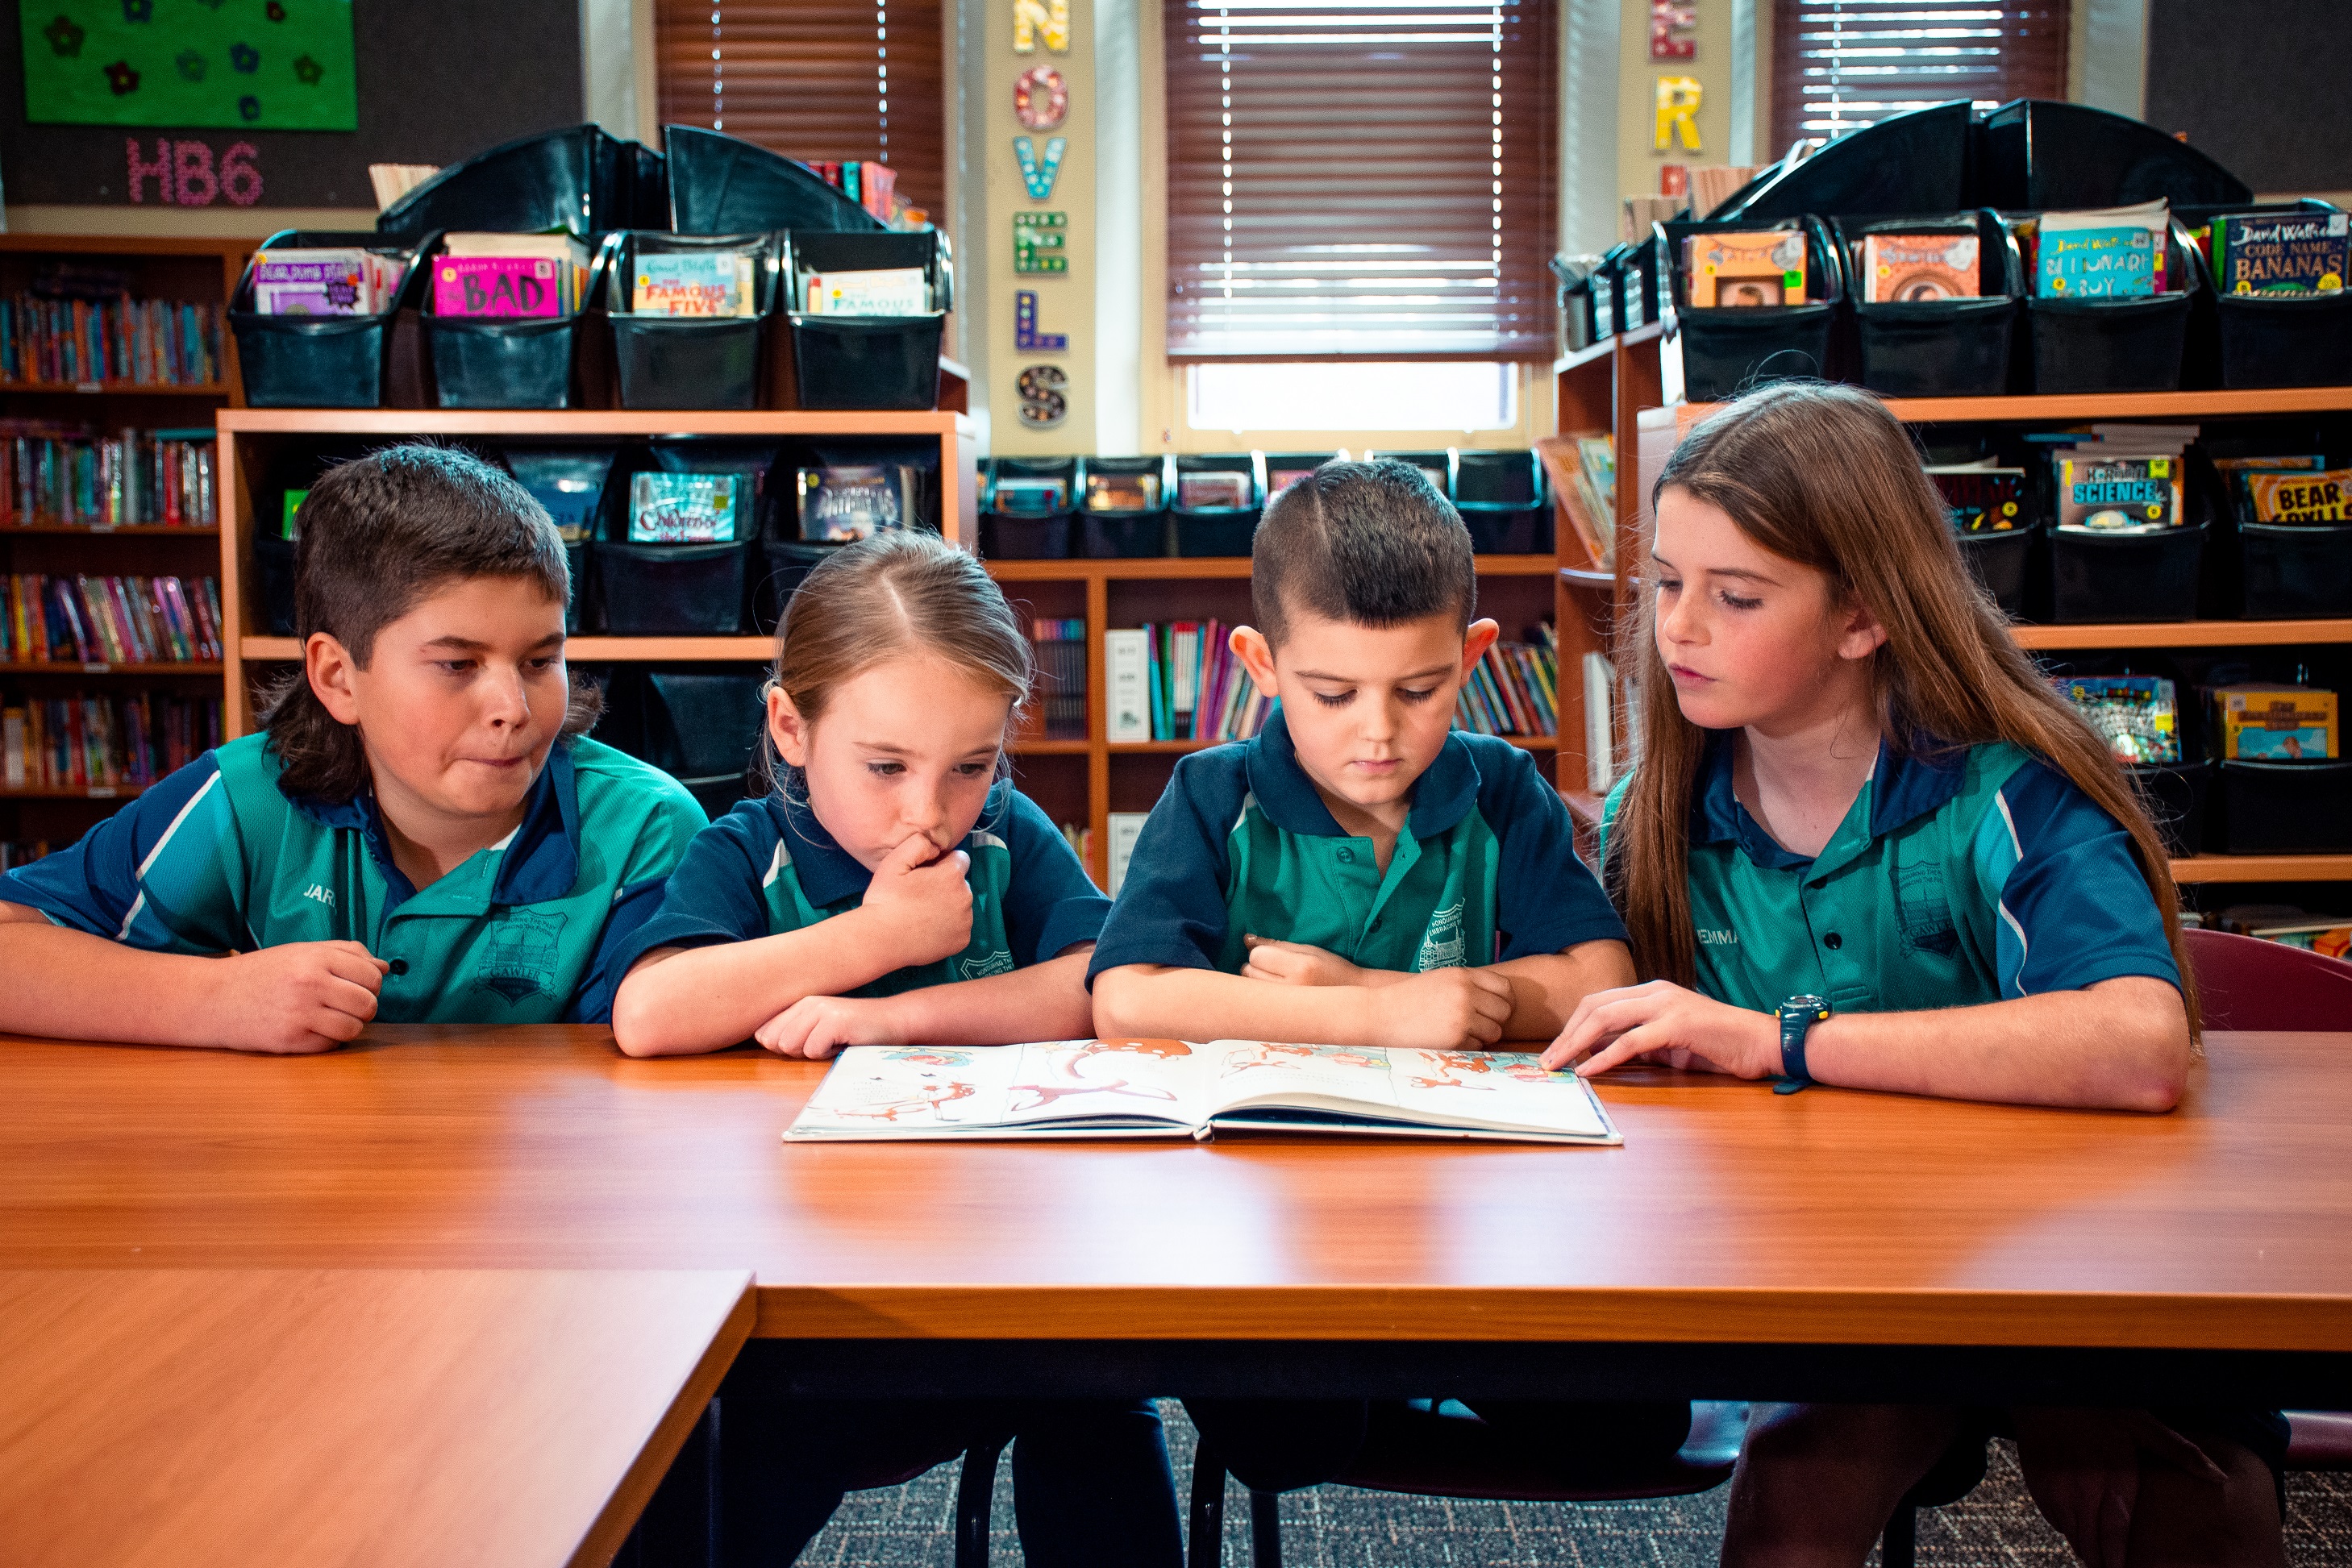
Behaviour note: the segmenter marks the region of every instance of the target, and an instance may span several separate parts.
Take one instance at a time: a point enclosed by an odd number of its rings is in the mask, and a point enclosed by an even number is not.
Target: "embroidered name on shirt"
[[[334,900],[333,893],[320,884],[313,883],[303,894],[304,898],[319,902],[330,907],[333,907]]]
[[[1727,928],[1696,928],[1697,939],[1702,946],[1735,946],[1738,943],[1736,931]]]

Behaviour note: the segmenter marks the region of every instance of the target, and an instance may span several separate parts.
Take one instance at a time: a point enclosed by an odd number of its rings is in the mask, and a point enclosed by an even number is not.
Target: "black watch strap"
[[[1794,1093],[1811,1082],[1806,1064],[1805,1048],[1808,1031],[1815,1024],[1829,1018],[1832,1012],[1827,998],[1815,995],[1797,995],[1785,999],[1778,1009],[1782,1076],[1774,1092],[1780,1093]]]

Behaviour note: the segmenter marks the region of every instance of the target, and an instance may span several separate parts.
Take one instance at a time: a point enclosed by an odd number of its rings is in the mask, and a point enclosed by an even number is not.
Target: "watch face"
[[[1784,1010],[1817,1011],[1827,1009],[1828,1004],[1825,998],[1812,995],[1800,995],[1789,998],[1781,1005]]]

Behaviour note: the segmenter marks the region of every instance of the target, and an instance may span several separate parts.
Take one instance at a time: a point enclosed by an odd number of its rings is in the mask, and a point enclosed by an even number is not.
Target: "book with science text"
[[[1532,1053],[1290,1044],[1247,1040],[1087,1040],[986,1047],[860,1046],[844,1051],[784,1136],[788,1142],[1188,1137],[1205,1141],[1222,1133],[1263,1132],[1488,1139],[1613,1145],[1622,1141],[1589,1084],[1572,1073],[1546,1071]]]

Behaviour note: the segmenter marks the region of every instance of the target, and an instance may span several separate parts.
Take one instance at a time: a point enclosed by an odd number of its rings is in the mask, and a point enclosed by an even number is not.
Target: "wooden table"
[[[1114,1386],[1477,1393],[1506,1385],[1759,1396],[1847,1392],[2044,1396],[2252,1397],[2271,1387],[2297,1406],[2352,1401],[2352,1034],[2214,1036],[2181,1110],[2167,1117],[2042,1111],[1820,1089],[1782,1098],[1760,1084],[1653,1071],[1612,1076],[1601,1092],[1627,1139],[1622,1150],[1298,1139],[1188,1144],[783,1146],[779,1135],[823,1071],[750,1051],[656,1062],[620,1058],[599,1029],[384,1029],[337,1054],[293,1060],[0,1040],[0,1267],[750,1269],[757,1275],[758,1335],[738,1375],[813,1392]]]
[[[747,1272],[216,1270],[120,1268],[0,1274],[0,1556],[15,1568],[311,1564],[602,1564],[612,1556],[733,1360],[751,1324]]]

